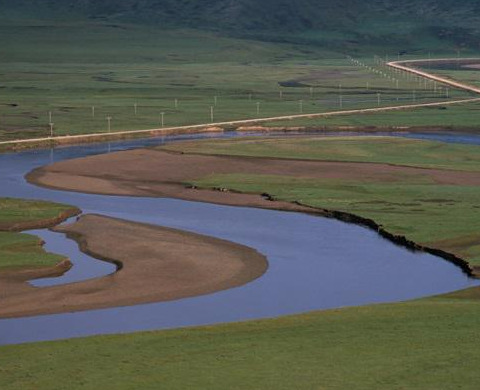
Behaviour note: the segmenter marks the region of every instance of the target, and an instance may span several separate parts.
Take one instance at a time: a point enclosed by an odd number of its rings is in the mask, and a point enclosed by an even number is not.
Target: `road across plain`
[[[132,130],[104,133],[106,132],[87,134],[47,137],[5,141],[1,141],[0,145],[18,145],[39,144],[47,142],[58,143],[74,143],[81,140],[102,140],[117,139],[137,135],[156,136],[173,132],[177,132],[208,129],[214,127],[219,127],[255,125],[267,122],[300,119],[325,118],[335,116],[358,114],[364,114],[412,109],[469,103],[480,102],[480,97],[474,98],[441,101],[441,102],[399,105],[361,109],[335,111],[315,113],[290,115],[220,122],[207,123],[195,125],[157,128],[141,130]],[[480,95],[480,88],[470,85],[452,80],[407,66],[407,64],[454,61],[453,59],[431,59],[429,60],[417,60],[397,61],[385,63],[387,66],[417,75],[440,83],[471,92],[475,93]],[[455,61],[465,61],[480,60],[473,58],[466,58],[462,59],[455,59]]]

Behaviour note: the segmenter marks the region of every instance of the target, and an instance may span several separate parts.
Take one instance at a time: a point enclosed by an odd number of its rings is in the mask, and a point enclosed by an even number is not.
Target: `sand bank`
[[[267,262],[264,256],[250,248],[226,241],[173,229],[130,222],[94,215],[87,215],[81,217],[75,224],[55,228],[56,231],[62,232],[77,240],[82,250],[98,258],[117,263],[119,270],[111,275],[83,282],[50,287],[35,288],[25,282],[34,275],[34,271],[29,273],[4,275],[0,277],[1,304],[0,309],[0,318],[27,316],[102,308],[172,300],[205,294],[242,285],[262,275],[267,270]]]

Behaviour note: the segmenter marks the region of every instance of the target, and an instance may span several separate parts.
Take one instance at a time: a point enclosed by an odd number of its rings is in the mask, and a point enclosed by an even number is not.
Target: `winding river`
[[[453,264],[428,254],[409,251],[382,238],[375,232],[362,227],[329,219],[297,213],[217,205],[161,198],[142,198],[83,194],[44,189],[26,183],[23,176],[34,168],[62,160],[150,145],[155,145],[181,139],[207,136],[176,136],[173,137],[59,148],[52,150],[38,150],[0,155],[0,196],[48,200],[76,205],[86,213],[96,213],[128,220],[149,223],[181,229],[228,240],[252,247],[267,256],[270,266],[264,276],[244,286],[208,295],[168,302],[45,316],[0,320],[0,344],[11,344],[103,334],[174,328],[273,317],[339,307],[401,301],[448,292],[478,285],[479,281],[471,279]],[[111,264],[96,260],[79,252],[76,243],[59,234],[44,230],[32,231],[44,239],[48,250],[67,255],[76,266],[61,278],[37,280],[31,283],[39,287],[49,285],[74,282],[108,274],[115,271]],[[480,136],[441,134],[396,134],[443,141],[480,144]],[[238,134],[227,133],[216,137],[230,137]]]

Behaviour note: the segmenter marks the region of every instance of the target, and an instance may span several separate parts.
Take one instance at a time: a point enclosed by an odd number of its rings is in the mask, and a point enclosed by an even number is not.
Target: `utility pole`
[[[108,131],[110,134],[111,130],[111,122],[112,118],[111,116],[107,116],[106,118],[108,123]]]
[[[54,134],[54,123],[50,122],[49,124],[50,128],[50,138],[53,138]]]
[[[377,105],[380,106],[381,104],[381,94],[379,93],[377,93]]]
[[[164,125],[164,117],[165,113],[163,112],[160,113],[161,121],[161,126],[163,129]]]
[[[50,110],[48,114],[49,118],[49,123],[52,123],[52,113]]]
[[[92,114],[92,118],[95,118],[95,106],[92,106],[91,109]]]
[[[174,101],[174,106],[176,110],[178,107],[178,100],[177,97]]]
[[[210,113],[211,123],[215,122],[214,121],[214,108],[212,105],[210,108]]]
[[[137,115],[137,103],[134,103],[134,113],[136,117]]]

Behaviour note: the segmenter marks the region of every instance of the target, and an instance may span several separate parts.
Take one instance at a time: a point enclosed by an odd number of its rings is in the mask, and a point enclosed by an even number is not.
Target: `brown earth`
[[[480,185],[480,172],[465,172],[420,168],[374,163],[326,162],[320,161],[300,160],[183,154],[156,149],[139,149],[89,157],[61,162],[35,170],[27,176],[27,180],[35,184],[47,187],[74,191],[112,195],[152,196],[169,197],[225,204],[299,210],[297,206],[286,202],[269,202],[255,195],[196,190],[186,187],[185,183],[214,174],[254,174],[293,176],[299,178],[310,178],[390,182],[410,180],[428,180],[438,184],[476,186]]]
[[[186,154],[171,152],[159,149],[139,149],[128,151],[101,155],[62,162],[35,170],[27,176],[28,181],[42,186],[66,190],[113,195],[148,196],[168,197],[213,203],[307,212],[324,215],[369,226],[375,229],[393,241],[401,243],[413,248],[429,251],[460,265],[468,272],[480,276],[480,269],[472,266],[449,252],[450,247],[434,246],[439,249],[422,247],[414,243],[408,243],[404,237],[396,237],[385,231],[373,221],[366,221],[353,215],[303,206],[293,203],[279,201],[271,202],[268,196],[261,197],[256,194],[243,194],[234,192],[203,190],[189,188],[184,184],[212,174],[229,174],[233,173],[293,176],[297,178],[313,178],[346,180],[396,182],[415,181],[425,181],[447,185],[480,186],[480,173],[410,167],[376,163],[324,162],[320,161]]]
[[[47,276],[44,271],[27,270],[20,272],[0,274],[0,318],[6,318],[75,311],[171,300],[209,293],[242,285],[260,276],[266,271],[268,264],[265,257],[254,250],[247,247],[222,240],[172,229],[130,222],[94,215],[83,216],[74,224],[55,228],[56,231],[62,232],[77,240],[82,250],[96,257],[117,263],[119,270],[111,275],[82,282],[50,287],[36,288],[25,282],[35,277]],[[58,274],[66,271],[59,265]]]

